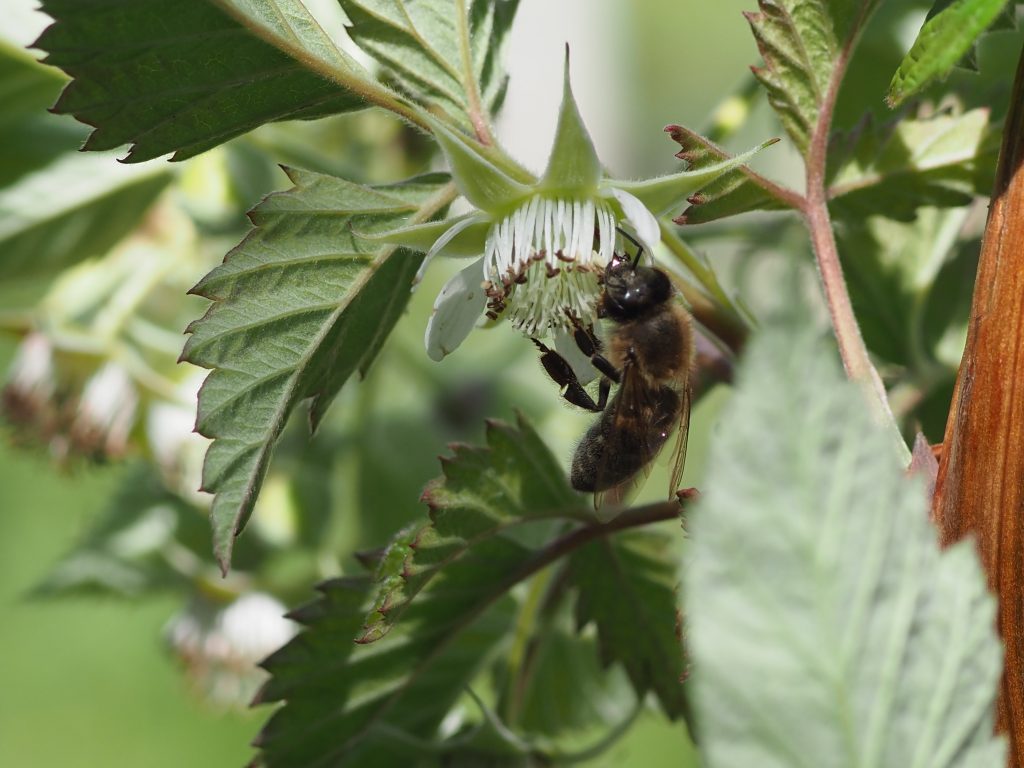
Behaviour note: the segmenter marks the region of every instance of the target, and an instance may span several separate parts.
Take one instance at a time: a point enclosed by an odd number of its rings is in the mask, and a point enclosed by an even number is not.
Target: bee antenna
[[[644,251],[642,244],[634,237],[620,227],[616,226],[616,230],[626,239],[636,246],[637,252],[635,257],[631,263],[634,268],[638,265]]]

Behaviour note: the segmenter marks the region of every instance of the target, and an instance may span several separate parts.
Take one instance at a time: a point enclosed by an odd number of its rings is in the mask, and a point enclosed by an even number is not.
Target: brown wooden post
[[[997,706],[997,728],[1010,736],[1010,767],[1024,768],[1024,54],[1022,50],[1005,125],[995,185],[979,263],[966,346],[956,384],[937,479],[932,511],[945,545],[971,534],[975,535],[991,588],[999,598],[998,628],[1006,646],[1005,665]]]

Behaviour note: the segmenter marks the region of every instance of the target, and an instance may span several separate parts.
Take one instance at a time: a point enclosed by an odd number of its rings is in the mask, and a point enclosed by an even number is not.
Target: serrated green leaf
[[[422,256],[368,243],[355,236],[352,229],[369,232],[394,228],[410,220],[424,220],[438,213],[452,198],[442,191],[448,176],[436,174],[385,187],[364,187],[336,177],[289,169],[294,189],[270,196],[250,214],[256,229],[192,290],[215,301],[204,317],[191,325],[182,358],[212,370],[200,391],[197,430],[214,440],[204,464],[203,488],[216,494],[211,511],[215,552],[225,570],[228,566],[234,539],[245,525],[266,472],[273,445],[298,402],[312,397],[311,420],[314,428],[338,390],[353,372],[367,368],[404,308]]]
[[[691,205],[673,220],[680,225],[704,223],[755,210],[782,210],[788,207],[785,202],[777,199],[754,177],[745,165],[731,170],[702,188],[699,193],[687,198]],[[682,126],[672,125],[666,128],[673,140],[681,144],[681,150],[675,155],[686,162],[688,169],[697,170],[728,160],[729,155],[708,139]]]
[[[883,426],[876,424],[859,388],[845,380],[833,352],[818,341],[804,323],[791,322],[768,329],[751,342],[739,371],[737,392],[713,443],[704,495],[691,517],[691,544],[684,575],[688,643],[693,662],[693,705],[699,715],[697,738],[707,766],[786,766],[1003,766],[1005,741],[992,735],[993,706],[1002,655],[994,624],[995,608],[970,541],[940,553],[921,484],[907,478]]]
[[[443,477],[430,484],[423,495],[430,508],[430,522],[400,534],[390,546],[376,574],[379,587],[361,636],[361,642],[373,642],[387,634],[423,587],[453,561],[466,554],[482,564],[502,556],[506,529],[528,522],[567,517],[579,518],[583,514],[579,496],[571,490],[556,460],[533,429],[521,418],[516,428],[495,421],[487,424],[487,448],[453,445],[454,457],[442,460]],[[493,566],[486,569],[501,580],[509,570]]]
[[[112,156],[66,153],[49,165],[30,173],[0,192],[0,272],[5,280],[53,273],[87,258],[103,254],[138,225],[143,214],[172,179],[172,174],[164,167],[154,165],[129,167],[116,163]]]
[[[438,752],[443,748],[438,726],[497,648],[512,624],[514,602],[507,597],[488,603],[486,609],[466,620],[466,605],[479,596],[472,581],[462,581],[456,573],[451,581],[438,582],[404,621],[402,630],[372,646],[352,644],[361,621],[368,583],[348,578],[321,585],[322,600],[291,614],[308,629],[262,664],[273,676],[256,699],[260,703],[283,702],[256,739],[261,751],[256,763],[267,766],[306,766],[371,765],[387,768],[405,766],[424,751],[422,744],[436,743]]]
[[[858,219],[874,214],[907,221],[912,220],[919,206],[966,206],[975,196],[989,194],[993,184],[1001,132],[990,128],[988,109],[975,109],[959,115],[941,114],[921,119],[906,119],[879,128],[867,120],[846,136],[834,136],[829,155],[829,193],[836,218]]]
[[[477,120],[486,120],[486,115],[471,113],[475,109],[485,106],[495,107],[504,91],[504,77],[496,63],[519,0],[501,3],[489,0],[339,0],[352,25],[348,30],[353,41],[387,68],[400,87],[423,104],[440,108],[450,121],[471,132],[478,128]]]
[[[758,0],[759,12],[745,14],[765,63],[764,67],[753,67],[754,74],[768,91],[768,100],[801,153],[806,155],[811,135],[818,123],[822,104],[837,85],[833,81],[837,66],[877,5],[879,0]]]
[[[886,100],[891,107],[897,106],[910,96],[919,92],[934,79],[946,76],[952,68],[970,54],[977,38],[1004,15],[1008,0],[956,0],[952,2],[941,0],[932,11],[922,27],[913,45],[902,61],[892,79]]]
[[[747,162],[756,154],[767,147],[777,143],[778,139],[771,139],[740,155],[696,168],[642,181],[630,181],[610,180],[606,182],[608,186],[623,190],[634,196],[656,216],[664,216],[683,201],[686,197]]]
[[[91,150],[113,149],[131,142],[126,162],[138,162],[174,152],[173,160],[189,158],[269,121],[289,119],[312,119],[367,106],[361,94],[384,91],[362,68],[333,44],[299,0],[105,0],[83,4],[80,0],[44,0],[42,9],[56,20],[35,44],[49,53],[45,60],[74,77],[53,109],[95,127],[84,147]]]
[[[623,666],[639,698],[653,691],[670,718],[689,717],[689,710],[684,696],[682,681],[686,671],[677,603],[678,549],[664,533],[630,532],[592,542],[574,553],[570,560],[571,580],[579,594],[576,611],[579,627],[592,622],[596,625],[601,660],[605,666],[616,663]]]
[[[506,697],[515,696],[515,705],[503,698],[497,707],[500,712],[514,706],[515,725],[528,733],[554,737],[616,725],[626,720],[635,704],[628,680],[620,668],[606,669],[599,656],[598,644],[595,637],[574,632],[569,621],[558,621],[554,626],[544,629],[534,640],[528,677],[514,689],[503,693]]]

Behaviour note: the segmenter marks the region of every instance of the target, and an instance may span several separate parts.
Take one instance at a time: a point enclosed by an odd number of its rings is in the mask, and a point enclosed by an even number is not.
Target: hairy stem
[[[478,141],[486,147],[495,144],[487,114],[483,106],[479,83],[474,73],[469,25],[469,15],[466,5],[466,0],[456,0],[455,4],[461,63],[462,67],[463,83],[468,98],[467,113],[473,126]]]
[[[805,159],[806,175],[806,195],[801,201],[800,208],[809,231],[826,300],[844,368],[850,379],[863,383],[879,414],[887,425],[891,426],[903,459],[909,464],[910,453],[898,430],[882,381],[870,358],[854,314],[840,261],[828,208],[828,192],[826,186],[827,152],[832,120],[838,93],[855,46],[856,34],[851,34],[838,55],[830,79],[819,106],[818,118],[811,135]],[[861,23],[853,25],[853,29],[861,28],[865,19],[860,19]]]

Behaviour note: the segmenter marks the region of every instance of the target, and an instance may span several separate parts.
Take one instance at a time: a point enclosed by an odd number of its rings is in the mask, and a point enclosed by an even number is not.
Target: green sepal
[[[484,157],[479,146],[465,137],[455,133],[435,119],[429,118],[428,123],[449,164],[453,179],[460,193],[474,206],[487,212],[504,211],[532,193],[530,188],[514,180]]]
[[[353,232],[357,237],[370,241],[401,246],[423,252],[429,252],[438,240],[455,226],[470,219],[477,219],[472,223],[468,224],[444,246],[438,255],[459,258],[479,256],[483,251],[491,220],[478,214],[468,214],[460,217],[404,227],[377,233]]]
[[[687,197],[726,173],[748,162],[751,157],[766,147],[776,143],[779,139],[773,138],[746,152],[719,163],[696,170],[682,172],[644,181],[608,181],[606,185],[628,192],[640,200],[655,216],[660,217],[665,215],[682,203]]]
[[[565,58],[563,95],[555,137],[547,167],[541,183],[542,188],[549,190],[590,192],[596,188],[602,177],[601,164],[588,131],[582,119],[572,91],[570,77],[569,51],[567,45]]]

